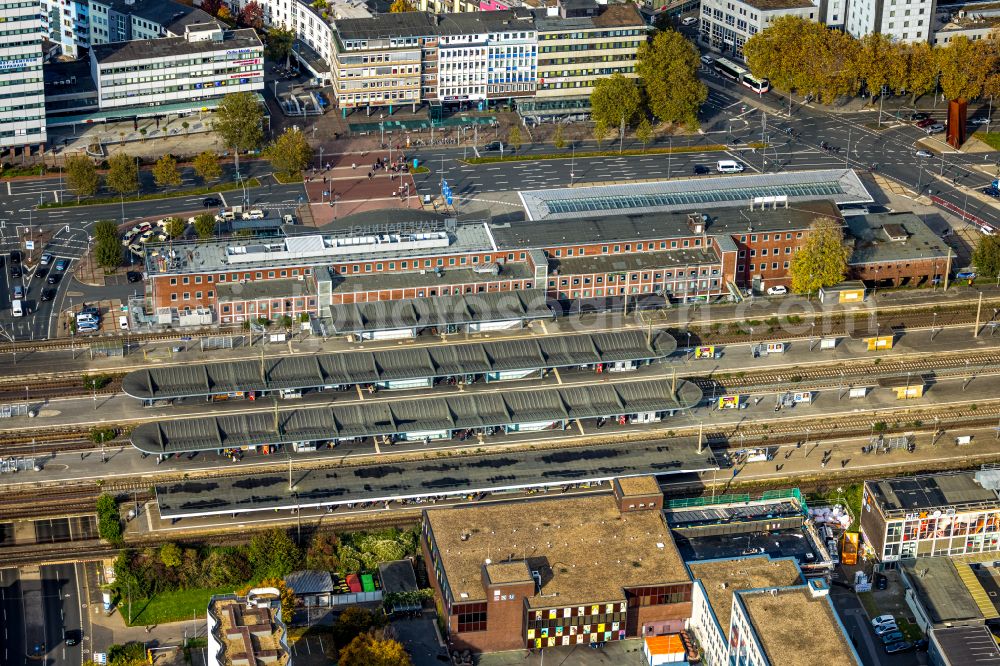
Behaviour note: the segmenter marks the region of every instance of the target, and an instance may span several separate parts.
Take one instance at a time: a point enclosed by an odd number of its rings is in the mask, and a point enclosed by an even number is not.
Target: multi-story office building
[[[812,0],[703,0],[701,4],[700,27],[700,41],[715,50],[739,58],[743,58],[743,46],[750,37],[767,28],[772,21],[781,16],[796,15],[808,20],[821,20],[821,10],[819,3]]]
[[[958,555],[1000,551],[1000,504],[996,469],[942,473],[868,481],[864,485],[861,519],[861,530],[867,548],[882,562],[894,562],[900,559],[940,555]]]
[[[253,29],[223,30],[214,23],[200,25],[187,25],[183,37],[142,40],[92,46],[90,51],[91,75],[97,87],[98,103],[101,109],[141,105],[146,106],[221,97],[231,93],[263,90],[263,45]]]
[[[349,19],[334,22],[333,70],[334,92],[341,108],[415,106],[422,102],[475,103],[533,96],[537,85],[537,35],[532,14],[525,9],[467,14],[432,15],[420,12],[381,15],[370,19]]]
[[[589,113],[589,97],[597,80],[618,73],[631,78],[635,77],[636,56],[639,46],[647,40],[647,27],[635,4],[598,5],[586,16],[539,16],[536,20],[538,35],[538,87],[535,97],[519,106],[520,115],[541,121],[549,118]]]
[[[936,0],[851,0],[847,16],[846,31],[857,38],[872,33],[880,33],[897,42],[925,42],[929,41],[936,12]]]
[[[36,0],[0,0],[0,148],[22,148],[29,150],[35,147],[43,147],[47,139],[44,103],[43,56],[42,52],[43,24],[40,6]]]
[[[257,0],[263,11],[264,24],[270,26],[282,26],[294,32],[297,38],[293,46],[292,55],[316,77],[323,81],[328,81],[330,73],[327,65],[332,62],[332,48],[334,37],[332,24],[340,15],[338,8],[341,3],[331,2],[326,9],[317,9],[305,0]],[[225,0],[234,16],[244,8],[249,0]],[[359,7],[347,7],[348,15],[357,15]]]
[[[41,0],[48,38],[59,46],[63,54],[76,59],[90,45],[184,35],[186,25],[210,23],[222,24],[202,10],[173,0],[70,0],[64,3],[53,0]]]

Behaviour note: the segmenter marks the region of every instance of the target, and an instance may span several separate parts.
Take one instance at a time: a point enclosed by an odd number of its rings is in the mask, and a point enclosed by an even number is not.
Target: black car
[[[888,579],[886,575],[881,573],[877,573],[875,577],[875,582],[877,590],[886,590],[888,586]]]
[[[11,263],[16,264],[20,264],[22,260],[22,255],[21,251],[17,250],[10,251],[10,259]]]
[[[34,277],[39,279],[45,277],[48,273],[48,268],[41,265],[38,269],[37,267]]]
[[[52,273],[47,278],[47,283],[51,285],[57,284],[61,278],[61,274],[57,273]]]
[[[138,282],[142,280],[142,273],[137,271],[128,271],[126,275],[128,283],[133,283]]]
[[[702,175],[711,173],[711,169],[704,165],[694,165],[693,171],[695,175]]]
[[[501,141],[494,141],[487,144],[484,148],[485,151],[503,151],[504,147]]]
[[[222,200],[216,197],[208,197],[203,200],[203,207],[205,208],[218,207],[222,206]]]
[[[902,641],[894,643],[885,646],[885,650],[887,654],[895,654],[905,652],[913,649],[914,645],[907,641]]]
[[[925,120],[929,118],[929,114],[922,112],[915,112],[910,115],[910,121],[916,121]]]
[[[65,646],[76,646],[79,642],[77,638],[71,636],[67,636],[64,641]]]
[[[55,289],[42,289],[40,296],[40,301],[51,301],[55,297],[56,291]]]
[[[12,264],[10,270],[10,274],[12,278],[20,278],[22,274],[20,264]]]

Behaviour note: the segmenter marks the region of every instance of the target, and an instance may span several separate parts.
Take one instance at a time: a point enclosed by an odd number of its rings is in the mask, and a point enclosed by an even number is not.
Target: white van
[[[22,301],[19,299],[14,299],[11,303],[12,313],[14,317],[20,317],[24,315]]]
[[[717,171],[720,173],[738,173],[743,172],[745,168],[743,164],[734,160],[719,160],[717,163]]]

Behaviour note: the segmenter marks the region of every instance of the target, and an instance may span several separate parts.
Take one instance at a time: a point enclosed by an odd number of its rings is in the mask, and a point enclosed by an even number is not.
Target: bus
[[[717,73],[725,77],[742,84],[760,95],[769,91],[769,81],[765,78],[754,77],[747,69],[725,58],[717,58],[713,64]]]

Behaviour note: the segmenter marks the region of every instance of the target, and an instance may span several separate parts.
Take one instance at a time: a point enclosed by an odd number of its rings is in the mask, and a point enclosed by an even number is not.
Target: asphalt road
[[[80,594],[75,564],[59,564],[40,567],[45,628],[45,640],[48,650],[46,666],[80,666],[82,662],[82,648]],[[65,638],[74,638],[78,641],[76,646],[66,646]]]
[[[26,664],[25,628],[23,623],[24,611],[22,604],[21,587],[17,569],[0,569],[0,617],[2,628],[0,632],[0,666],[22,666]]]

